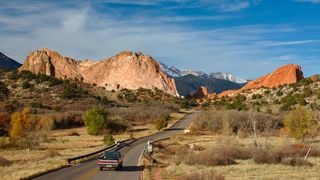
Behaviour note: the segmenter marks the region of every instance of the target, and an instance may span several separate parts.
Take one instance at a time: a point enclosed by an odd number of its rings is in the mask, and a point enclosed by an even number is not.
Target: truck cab
[[[98,163],[100,170],[104,170],[102,169],[107,168],[111,169],[112,168],[118,170],[121,168],[122,168],[123,163],[123,159],[120,152],[116,151],[108,151],[110,152],[106,152],[99,158]]]

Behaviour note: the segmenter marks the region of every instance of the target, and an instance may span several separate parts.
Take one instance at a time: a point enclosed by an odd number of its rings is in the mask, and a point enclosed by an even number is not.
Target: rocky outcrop
[[[217,94],[215,93],[209,93],[207,88],[205,86],[201,86],[197,92],[192,95],[192,98],[201,99],[205,98],[212,99],[216,98],[217,96]]]
[[[289,64],[279,68],[272,73],[261,77],[255,80],[248,82],[245,86],[238,90],[226,91],[219,94],[219,97],[228,96],[236,93],[240,93],[247,90],[254,89],[258,89],[263,87],[270,88],[277,87],[281,85],[295,83],[303,79],[304,78],[303,73],[300,66],[296,64]]]
[[[161,69],[159,63],[150,56],[140,53],[133,53],[129,51],[122,52],[111,58],[100,61],[89,61],[91,60],[80,61],[67,57],[62,56],[57,52],[46,49],[31,52],[20,69],[20,71],[27,70],[36,73],[44,74],[57,77],[58,78],[77,79],[89,84],[96,84],[97,86],[104,87],[109,90],[119,90],[125,88],[135,90],[133,89],[143,88],[150,89],[157,88],[166,92],[169,94],[177,96],[178,95],[174,79],[169,78]]]
[[[312,75],[310,78],[313,82],[320,81],[320,75],[316,74],[317,75]]]

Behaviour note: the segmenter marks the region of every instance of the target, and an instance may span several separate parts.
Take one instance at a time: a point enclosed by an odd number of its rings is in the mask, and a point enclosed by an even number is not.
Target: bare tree
[[[254,145],[257,146],[257,126],[256,128],[257,124],[257,114],[254,112],[250,112],[250,116],[249,117],[251,120],[253,130],[254,140]]]

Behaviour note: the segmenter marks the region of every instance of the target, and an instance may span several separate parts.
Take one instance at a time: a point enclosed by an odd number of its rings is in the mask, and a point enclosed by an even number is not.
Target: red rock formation
[[[309,78],[314,82],[319,81],[320,80],[320,76],[318,75],[313,75]]]
[[[44,49],[32,52],[26,59],[24,65],[18,70],[28,70],[34,73],[39,73],[57,77],[58,78],[78,79],[86,83],[92,84],[94,83],[101,87],[105,87],[109,90],[118,90],[123,88],[132,89],[144,88],[149,89],[158,88],[172,95],[178,95],[174,79],[169,78],[161,69],[159,63],[151,57],[142,53],[122,52],[109,59],[94,62],[89,60],[84,61],[80,61],[70,58],[62,56],[56,52],[48,49]]]
[[[273,87],[277,87],[280,85],[295,83],[303,79],[303,73],[300,66],[296,64],[289,64],[279,68],[272,73],[261,77],[246,84],[245,86],[238,90],[224,91],[217,96],[221,97],[231,95],[233,94],[242,92],[246,90],[254,89],[258,89],[262,87],[273,88]]]
[[[209,93],[207,88],[205,86],[201,86],[198,91],[197,93],[196,91],[195,95],[194,93],[192,97],[198,99],[206,98],[211,99],[212,99],[216,98],[217,94],[215,93]]]

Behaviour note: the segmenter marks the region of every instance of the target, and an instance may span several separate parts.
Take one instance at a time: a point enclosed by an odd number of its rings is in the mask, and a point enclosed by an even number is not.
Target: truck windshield
[[[104,154],[102,158],[103,159],[116,160],[120,158],[120,153],[116,152],[108,152]]]

